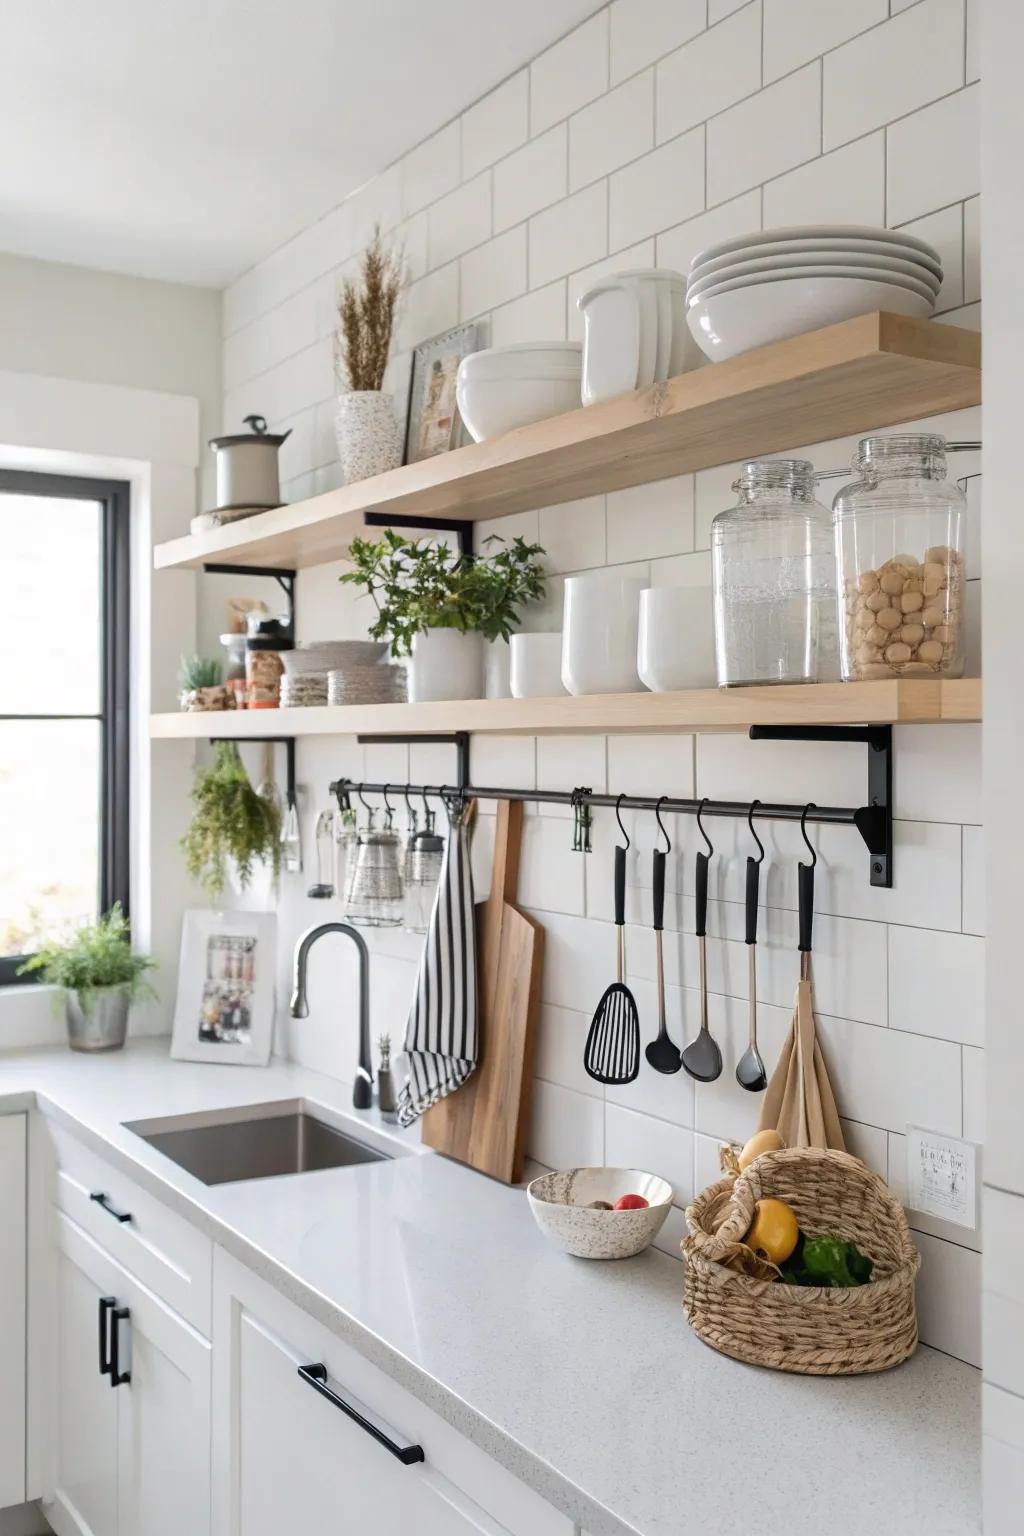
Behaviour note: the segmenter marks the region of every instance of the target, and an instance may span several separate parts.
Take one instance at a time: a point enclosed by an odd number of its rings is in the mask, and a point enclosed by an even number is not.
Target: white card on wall
[[[977,1228],[977,1185],[978,1147],[975,1143],[908,1125],[906,1139],[907,1171],[907,1204],[910,1209],[971,1229]]]

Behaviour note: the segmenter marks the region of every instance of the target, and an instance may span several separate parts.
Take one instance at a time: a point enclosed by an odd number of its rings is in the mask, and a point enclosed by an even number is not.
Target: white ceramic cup
[[[640,594],[646,584],[644,579],[604,571],[565,579],[561,679],[567,691],[574,695],[641,691],[636,665],[638,622]]]
[[[640,306],[638,294],[632,286],[613,278],[594,285],[579,297],[578,306],[584,320],[584,344],[581,398],[584,407],[633,390],[637,387],[640,352]]]
[[[488,699],[505,699],[511,697],[510,682],[510,643],[500,637],[489,642],[485,642],[484,651],[484,697]]]
[[[716,685],[711,597],[711,587],[660,587],[646,589],[640,594],[637,664],[638,675],[648,689],[657,693],[692,688],[710,688]]]
[[[512,636],[510,642],[511,668],[510,676],[512,697],[517,699],[555,697],[565,693],[561,678],[562,632],[539,632],[535,633],[519,633]]]

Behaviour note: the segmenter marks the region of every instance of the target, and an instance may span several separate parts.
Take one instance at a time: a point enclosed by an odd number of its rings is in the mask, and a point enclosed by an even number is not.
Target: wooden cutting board
[[[476,919],[480,1025],[480,1051],[478,1068],[460,1089],[426,1111],[422,1118],[422,1141],[430,1147],[507,1183],[517,1182],[522,1176],[532,1083],[533,1048],[539,1009],[544,929],[515,906],[522,835],[523,803],[500,801],[497,810],[493,872],[489,898],[477,908]]]

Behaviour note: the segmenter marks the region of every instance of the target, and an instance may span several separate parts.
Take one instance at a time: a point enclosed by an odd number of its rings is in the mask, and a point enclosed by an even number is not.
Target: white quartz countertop
[[[826,1530],[953,1536],[979,1531],[980,1375],[971,1367],[924,1347],[898,1370],[874,1376],[828,1379],[785,1375],[740,1365],[699,1343],[681,1310],[682,1265],[655,1250],[616,1264],[572,1259],[551,1248],[535,1226],[524,1195],[431,1153],[279,1179],[206,1187],[123,1127],[124,1121],[300,1097],[350,1118],[365,1141],[386,1135],[419,1154],[419,1144],[352,1110],[347,1085],[279,1061],[261,1070],[170,1062],[164,1041],[132,1043],[124,1052],[89,1059],[60,1049],[0,1055],[0,1114],[39,1104],[360,1351],[594,1536],[750,1536],[819,1536]]]

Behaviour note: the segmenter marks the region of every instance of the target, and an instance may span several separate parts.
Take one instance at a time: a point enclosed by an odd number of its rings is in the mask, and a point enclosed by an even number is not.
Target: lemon
[[[752,1225],[744,1238],[746,1243],[758,1256],[778,1265],[783,1263],[794,1251],[799,1235],[797,1219],[791,1207],[783,1201],[766,1197],[756,1203]]]
[[[763,1153],[783,1149],[784,1145],[783,1139],[777,1130],[767,1129],[757,1133],[747,1141],[738,1157],[738,1164],[741,1171]]]

